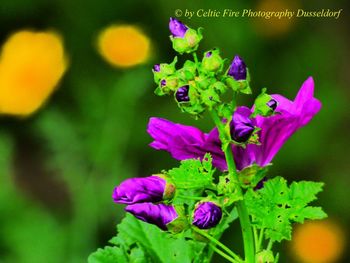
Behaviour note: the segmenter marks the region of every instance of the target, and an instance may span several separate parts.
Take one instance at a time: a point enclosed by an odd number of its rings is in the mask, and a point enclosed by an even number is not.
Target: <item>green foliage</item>
[[[171,169],[167,172],[168,176],[172,179],[177,188],[196,189],[203,189],[213,186],[212,182],[213,180],[213,175],[215,171],[212,166],[212,159],[210,154],[206,154],[202,162],[198,159],[190,159],[182,161],[180,167]]]
[[[288,187],[286,180],[281,177],[276,177],[264,183],[264,187],[257,191],[251,189],[245,194],[245,198],[248,210],[253,219],[253,223],[258,228],[265,230],[265,236],[273,241],[277,241],[279,242],[284,239],[291,240],[292,223],[294,222],[303,223],[305,219],[322,219],[327,216],[320,207],[316,207],[308,206],[308,204],[316,199],[316,194],[322,191],[323,183],[303,181],[299,182],[294,182]]]
[[[103,249],[99,249],[88,258],[88,263],[112,263],[133,262],[141,263],[145,262],[164,263],[175,263],[179,262],[183,263],[198,262],[200,253],[206,244],[184,239],[186,237],[178,237],[174,238],[171,234],[159,230],[156,226],[145,223],[137,219],[130,215],[127,215],[117,227],[118,235],[109,242],[114,246],[108,246]]]

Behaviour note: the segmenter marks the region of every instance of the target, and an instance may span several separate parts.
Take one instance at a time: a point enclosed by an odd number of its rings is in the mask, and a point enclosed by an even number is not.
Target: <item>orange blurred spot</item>
[[[113,25],[108,27],[101,32],[98,37],[98,48],[101,55],[106,60],[113,65],[119,67],[130,67],[144,62],[148,59],[150,51],[150,42],[149,38],[140,31],[137,27],[128,25]]]
[[[321,221],[309,221],[302,225],[297,226],[292,238],[291,248],[292,252],[299,261],[305,263],[329,263],[336,262],[340,257],[344,249],[345,241],[345,236],[339,225],[329,220],[323,220]]]
[[[61,38],[56,33],[50,32],[43,32],[21,31],[10,36],[3,46],[0,59],[0,113],[4,114],[21,115],[29,115],[38,109],[46,100],[52,92],[65,71],[67,67],[67,61],[65,57]]]
[[[254,20],[254,25],[258,33],[265,36],[272,37],[279,36],[284,34],[290,31],[294,24],[296,18],[292,17],[291,19],[284,17],[280,19],[275,17],[271,17],[270,19],[258,18]],[[266,11],[279,12],[287,10],[290,11],[296,11],[299,5],[298,1],[276,0],[260,0],[255,10],[262,11]]]

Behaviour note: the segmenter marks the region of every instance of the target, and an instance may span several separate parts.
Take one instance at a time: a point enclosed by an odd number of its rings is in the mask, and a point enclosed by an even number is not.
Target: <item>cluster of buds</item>
[[[125,210],[133,215],[137,218],[143,221],[157,226],[164,231],[179,232],[189,227],[189,221],[192,221],[193,225],[201,229],[208,229],[216,226],[221,221],[222,213],[220,206],[212,202],[199,202],[193,211],[191,220],[188,219],[189,216],[185,215],[183,207],[172,205],[170,200],[174,197],[176,190],[175,185],[168,181],[170,180],[163,175],[160,174],[142,178],[131,178],[124,181],[114,189],[113,196],[114,202],[121,204],[127,204]]]
[[[186,25],[174,18],[170,18],[169,28],[171,33],[170,39],[172,40],[174,50],[181,54],[186,53],[193,53],[194,61],[186,60],[182,67],[177,70],[176,66],[178,58],[174,58],[173,62],[169,64],[165,63],[153,65],[154,82],[158,85],[154,93],[161,96],[173,94],[175,100],[182,111],[198,116],[206,110],[216,110],[222,118],[231,119],[230,124],[230,139],[236,144],[245,145],[249,143],[253,143],[258,144],[258,130],[255,125],[254,117],[258,115],[265,116],[269,116],[273,114],[277,106],[277,102],[270,95],[266,94],[264,89],[255,102],[255,109],[253,114],[248,111],[240,111],[230,107],[229,103],[225,103],[222,95],[227,91],[231,90],[235,93],[251,94],[249,70],[241,57],[236,55],[229,66],[225,69],[225,65],[226,59],[221,58],[219,49],[214,49],[204,52],[203,57],[200,62],[195,52],[202,37],[201,30],[193,30]]]
[[[175,99],[182,111],[196,115],[203,113],[207,108],[211,110],[221,103],[221,95],[225,93],[229,88],[235,92],[239,92],[249,94],[251,93],[249,85],[249,75],[248,70],[244,62],[239,56],[235,56],[230,66],[224,72],[225,60],[220,56],[220,52],[217,48],[204,52],[202,60],[199,62],[195,52],[202,37],[201,30],[195,30],[190,28],[186,25],[174,18],[170,18],[169,28],[171,33],[170,39],[172,40],[174,50],[181,54],[186,53],[194,53],[194,61],[186,60],[182,67],[176,70],[177,57],[169,64],[165,63],[157,64],[153,67],[154,79],[157,86],[155,93],[158,95],[163,95],[174,94]]]

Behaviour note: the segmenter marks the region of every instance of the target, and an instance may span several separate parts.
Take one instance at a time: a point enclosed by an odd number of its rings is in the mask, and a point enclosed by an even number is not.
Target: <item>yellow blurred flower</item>
[[[29,115],[38,109],[46,100],[52,92],[65,71],[67,67],[67,61],[65,57],[61,38],[56,33],[48,32],[19,31],[9,37],[3,46],[0,58],[0,114],[23,115]]]
[[[324,220],[320,221],[309,221],[302,225],[298,225],[293,235],[293,238],[291,244],[291,250],[293,254],[298,260],[298,262],[307,263],[328,263],[337,262],[342,254],[345,243],[345,236],[342,229],[336,223],[329,220]]]
[[[108,27],[99,33],[98,40],[98,49],[101,56],[111,64],[118,67],[130,67],[145,62],[149,58],[150,48],[150,41],[148,37],[140,31],[137,27],[129,25],[113,25]]]

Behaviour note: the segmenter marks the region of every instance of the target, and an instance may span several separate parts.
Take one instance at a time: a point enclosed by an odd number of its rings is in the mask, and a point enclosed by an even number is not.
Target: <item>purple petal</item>
[[[174,158],[178,160],[183,160],[193,158],[203,157],[205,153],[201,146],[204,142],[205,138],[205,134],[198,129],[194,127],[177,124],[161,118],[150,118],[148,126],[147,131],[151,136],[155,140],[149,145],[153,148],[159,150],[165,150],[169,152],[172,156]]]
[[[129,205],[124,209],[128,212],[132,214],[137,218],[145,222],[156,225],[163,230],[167,230],[167,225],[178,217],[178,215],[174,207],[170,205],[160,204],[155,205],[151,203],[141,203],[137,204]]]
[[[250,165],[254,162],[261,166],[265,166],[270,163],[279,150],[291,135],[295,133],[300,128],[306,125],[321,108],[321,103],[313,97],[314,83],[312,78],[310,76],[304,83],[300,89],[294,101],[293,102],[277,94],[271,96],[279,103],[276,110],[277,114],[269,117],[265,117],[257,116],[256,120],[257,126],[261,128],[259,135],[261,146],[253,145],[248,145],[244,154],[250,155]]]
[[[124,181],[117,187],[114,189],[113,196],[114,202],[124,204],[131,204],[143,202],[157,202],[162,201],[166,185],[166,181],[158,176],[150,176],[143,178],[131,178]]]

